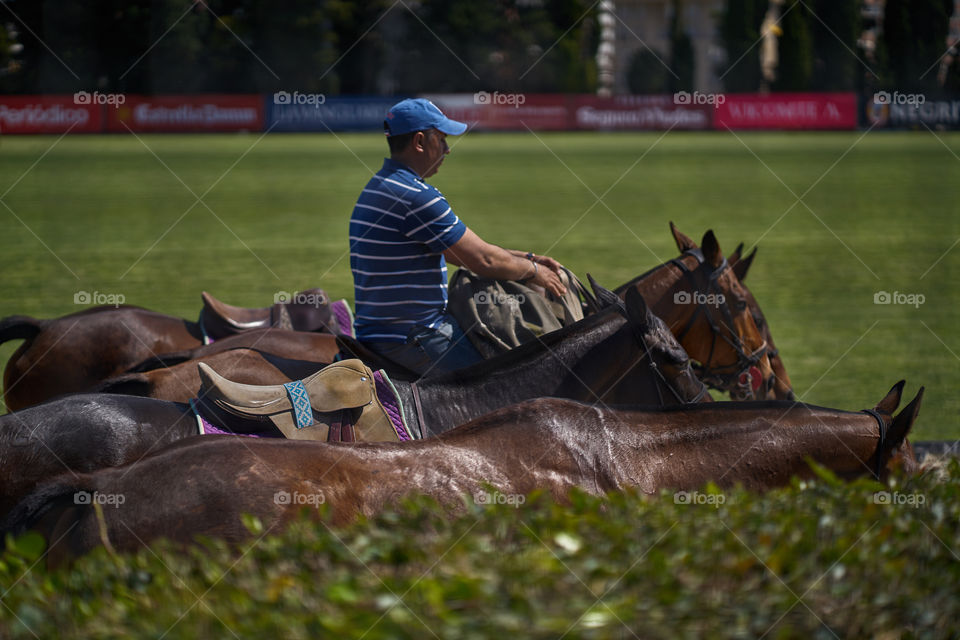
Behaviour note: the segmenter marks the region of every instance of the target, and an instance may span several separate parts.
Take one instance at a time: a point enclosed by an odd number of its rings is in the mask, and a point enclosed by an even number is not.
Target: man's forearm
[[[525,252],[506,249],[495,245],[491,245],[494,249],[486,262],[480,270],[474,269],[480,277],[508,280],[523,280],[533,277],[539,268],[532,260],[527,259]]]

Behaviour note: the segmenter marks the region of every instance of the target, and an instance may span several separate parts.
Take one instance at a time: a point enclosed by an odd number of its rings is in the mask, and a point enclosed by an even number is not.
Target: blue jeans
[[[482,355],[477,351],[453,317],[447,314],[436,327],[432,328],[422,325],[415,326],[410,332],[405,343],[377,342],[367,343],[368,347],[388,358],[423,376],[443,373],[468,366],[482,360]]]

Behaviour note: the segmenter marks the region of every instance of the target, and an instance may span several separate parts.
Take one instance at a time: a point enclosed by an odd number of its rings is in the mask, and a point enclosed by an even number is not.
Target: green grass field
[[[588,272],[612,287],[677,254],[667,227],[670,219],[695,240],[711,227],[728,253],[740,241],[760,248],[747,282],[765,312],[800,399],[845,410],[873,406],[897,379],[907,378],[907,398],[922,384],[928,389],[914,438],[960,437],[958,286],[960,222],[960,135],[951,133],[801,133],[473,134],[456,140],[452,154],[432,182],[444,192],[459,215],[485,239],[505,246],[551,254],[582,276]],[[359,190],[381,162],[386,146],[381,135],[250,135],[3,137],[0,141],[0,268],[0,316],[21,313],[50,318],[78,310],[73,297],[79,291],[124,295],[126,302],[194,319],[202,288],[233,304],[263,306],[278,292],[321,286],[334,296],[353,300],[346,239],[348,217]],[[924,295],[922,306],[873,304],[878,291]],[[17,343],[0,346],[0,359],[7,360]]]

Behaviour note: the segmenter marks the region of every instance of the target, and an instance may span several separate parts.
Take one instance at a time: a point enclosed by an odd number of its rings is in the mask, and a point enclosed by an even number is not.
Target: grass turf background
[[[897,379],[908,379],[907,398],[922,384],[928,389],[914,438],[960,437],[960,399],[955,392],[960,349],[957,297],[960,268],[960,185],[960,135],[940,133],[668,133],[623,134],[472,134],[453,140],[454,150],[432,182],[445,193],[457,213],[485,239],[502,245],[552,255],[582,276],[588,271],[612,287],[677,254],[666,223],[671,220],[697,240],[711,227],[728,253],[740,241],[760,249],[747,281],[762,307],[801,400],[849,410],[874,405]],[[381,135],[244,135],[13,137],[0,138],[0,268],[0,315],[22,313],[49,318],[78,310],[73,297],[79,291],[122,294],[128,303],[194,319],[202,288],[235,305],[268,305],[276,292],[321,286],[334,296],[353,300],[346,239],[348,216],[361,187],[380,164],[386,147]],[[878,290],[925,296],[921,306],[873,304]],[[18,342],[0,345],[0,359],[7,360]]]

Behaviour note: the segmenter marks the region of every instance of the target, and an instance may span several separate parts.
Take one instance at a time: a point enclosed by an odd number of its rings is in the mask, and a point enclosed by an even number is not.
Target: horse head
[[[746,290],[724,256],[713,231],[707,231],[699,247],[671,223],[671,229],[683,255],[669,262],[681,272],[670,290],[662,298],[656,313],[670,318],[671,326],[678,329],[674,333],[691,358],[699,362],[700,378],[709,386],[730,392],[732,399],[765,399],[776,382],[767,352],[768,347],[750,312]]]
[[[674,337],[665,323],[650,310],[643,297],[636,289],[627,290],[625,299],[602,287],[588,273],[588,278],[598,301],[604,305],[616,306],[626,318],[627,323],[600,347],[606,350],[589,359],[590,366],[599,370],[591,373],[609,372],[600,378],[598,399],[604,402],[621,404],[656,403],[660,405],[679,404],[712,400],[706,388],[695,374],[688,355]],[[611,358],[628,359],[626,366],[611,367]]]
[[[771,391],[774,399],[792,401],[796,399],[793,391],[791,382],[773,339],[766,319],[755,298],[744,281],[757,252],[756,246],[746,257],[741,257],[742,242],[728,258],[731,267],[738,278],[746,294],[747,302],[751,314],[757,327],[767,344],[767,353],[774,376],[772,380],[773,384]]]

